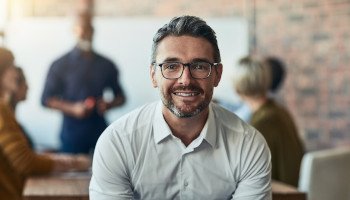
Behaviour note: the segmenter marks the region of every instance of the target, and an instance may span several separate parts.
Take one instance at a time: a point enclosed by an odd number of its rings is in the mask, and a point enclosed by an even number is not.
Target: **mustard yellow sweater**
[[[53,168],[53,161],[47,157],[43,155],[36,154],[30,147],[27,140],[23,134],[21,129],[16,120],[14,114],[9,105],[4,102],[0,101],[0,195],[1,199],[12,200],[18,200],[22,199],[22,194],[25,178],[30,175],[42,174],[49,173]]]

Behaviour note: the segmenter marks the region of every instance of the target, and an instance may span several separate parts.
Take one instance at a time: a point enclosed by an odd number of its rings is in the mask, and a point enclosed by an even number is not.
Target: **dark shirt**
[[[252,126],[256,128],[265,138],[271,151],[272,163],[272,179],[273,179],[287,183],[291,185],[297,186],[301,161],[303,156],[304,151],[302,143],[299,137],[298,130],[290,113],[283,107],[271,99],[269,99],[266,103],[259,108],[253,115],[251,121]]]
[[[45,105],[47,100],[52,97],[60,98],[66,101],[73,102],[84,101],[86,98],[91,97],[98,99],[102,98],[104,91],[109,88],[113,92],[115,96],[124,95],[123,91],[119,83],[118,77],[119,73],[115,65],[109,60],[94,52],[90,57],[84,56],[80,50],[76,48],[74,49],[55,61],[54,61],[49,70],[41,100],[43,105]],[[61,132],[61,141],[62,145],[61,149],[63,152],[76,153],[89,153],[94,147],[99,136],[107,126],[105,118],[99,114],[94,110],[91,115],[82,119],[78,119],[64,114]]]

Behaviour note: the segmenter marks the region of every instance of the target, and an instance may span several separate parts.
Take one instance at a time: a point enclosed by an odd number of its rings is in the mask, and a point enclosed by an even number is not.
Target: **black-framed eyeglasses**
[[[189,68],[191,77],[195,79],[204,79],[208,78],[211,74],[213,65],[214,66],[216,66],[220,63],[211,63],[203,61],[198,61],[200,62],[183,63],[179,62],[166,62],[158,64],[154,63],[153,64],[160,67],[161,69],[162,76],[167,79],[177,79],[181,77],[186,66],[187,67]]]

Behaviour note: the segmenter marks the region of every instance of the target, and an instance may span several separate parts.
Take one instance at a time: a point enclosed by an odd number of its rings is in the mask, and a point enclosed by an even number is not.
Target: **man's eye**
[[[202,65],[198,64],[194,66],[196,67],[195,68],[199,70],[201,70],[205,67]]]
[[[179,64],[177,63],[166,63],[168,64],[164,64],[164,69],[167,70],[177,70],[179,68]]]
[[[192,69],[195,70],[208,70],[208,69],[210,66],[206,63],[193,63],[191,66]]]

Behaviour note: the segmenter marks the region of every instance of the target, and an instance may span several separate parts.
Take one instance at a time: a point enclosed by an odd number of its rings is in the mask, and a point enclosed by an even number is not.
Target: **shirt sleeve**
[[[110,82],[109,84],[113,91],[113,93],[115,97],[120,96],[125,97],[124,92],[119,80],[119,71],[116,65],[112,64],[113,65],[112,72],[113,73],[109,74],[110,76]]]
[[[236,190],[232,196],[232,200],[267,200],[272,199],[271,186],[271,157],[270,152],[265,140],[261,134],[255,130],[254,130],[252,134],[247,134],[244,140],[243,150],[242,151],[240,169],[241,167],[240,178]]]
[[[55,61],[51,66],[48,72],[44,86],[43,92],[41,98],[41,104],[45,106],[48,99],[52,97],[56,97],[62,95],[63,86],[62,83],[63,83],[60,77],[59,66],[60,68],[61,62],[60,62]]]
[[[89,189],[90,199],[93,200],[103,200],[116,199],[121,200],[128,199],[132,199],[133,195],[132,184],[131,184],[129,171],[127,165],[127,156],[125,152],[125,145],[119,135],[112,132],[111,128],[107,128],[105,132],[101,136],[98,141],[96,145],[94,154],[92,170],[92,176]]]

